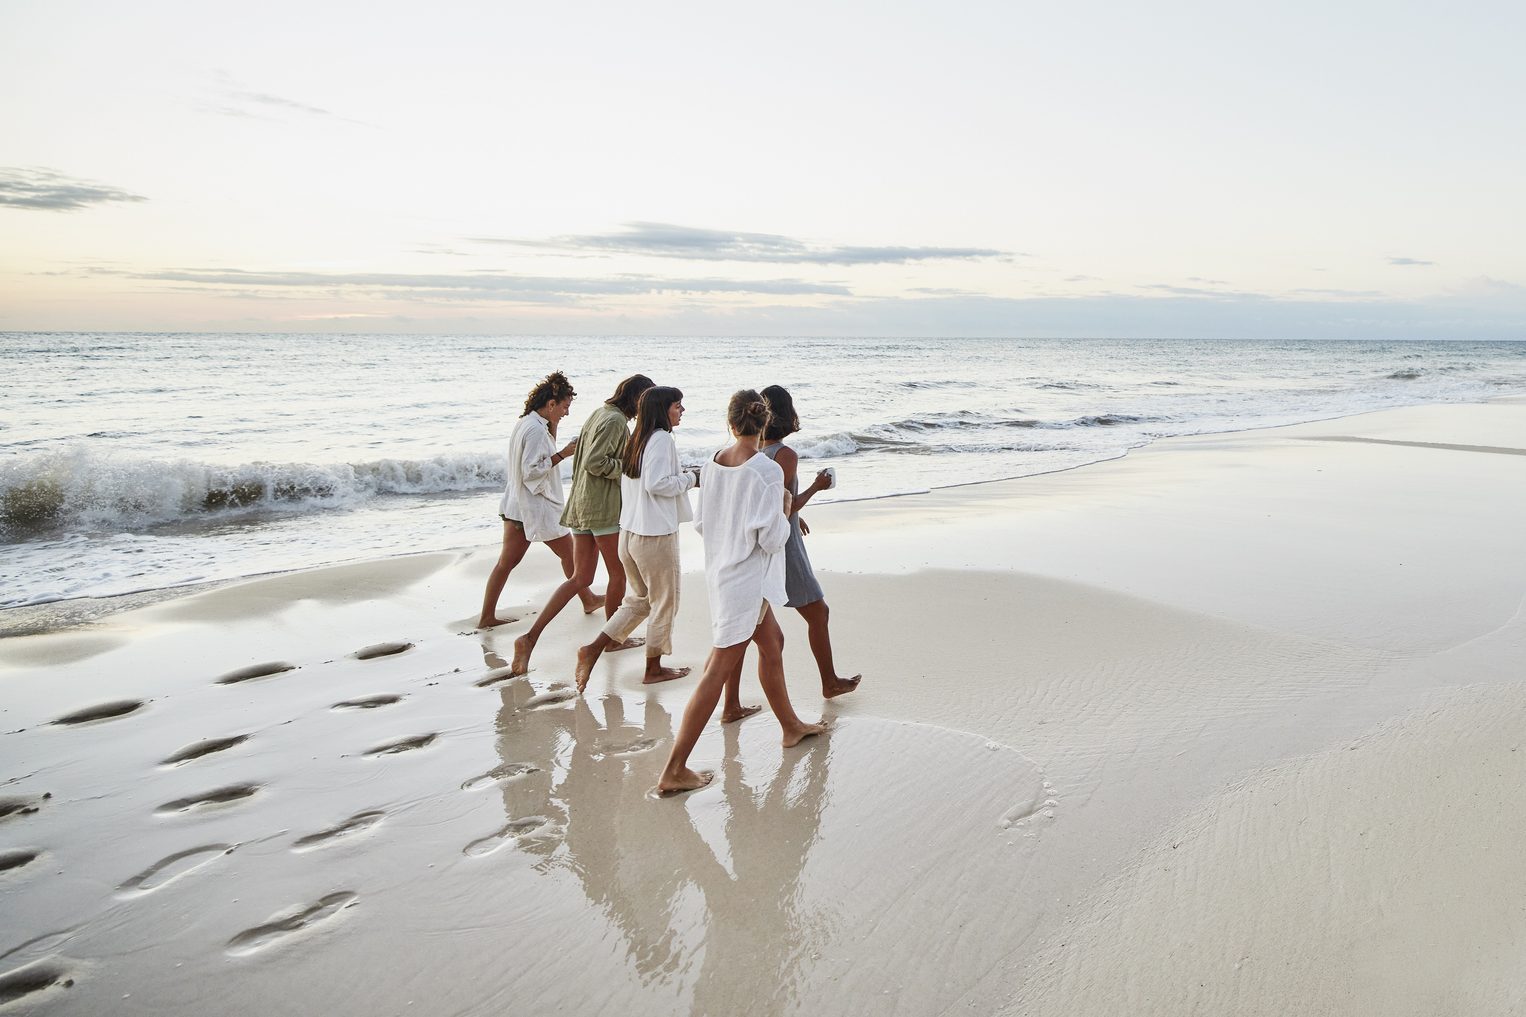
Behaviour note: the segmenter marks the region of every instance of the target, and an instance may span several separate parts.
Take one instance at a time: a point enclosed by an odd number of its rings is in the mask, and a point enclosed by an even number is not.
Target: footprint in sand
[[[516,677],[511,667],[505,666],[490,671],[474,683],[477,688],[487,688],[512,679]]]
[[[354,659],[367,660],[401,653],[412,648],[415,644],[411,642],[384,642],[365,647],[350,654]]]
[[[331,710],[347,710],[358,709],[367,710],[398,703],[403,697],[399,695],[387,694],[339,702],[332,705]]]
[[[0,1007],[55,986],[68,988],[74,984],[67,969],[54,963],[42,962],[11,970],[0,976]]]
[[[436,733],[422,735],[405,738],[373,747],[362,754],[366,757],[377,757],[405,752],[419,749],[429,746],[439,737]]]
[[[26,866],[37,858],[41,852],[36,850],[23,849],[0,852],[0,873],[8,872]]]
[[[141,700],[118,700],[82,709],[53,720],[50,724],[69,726],[116,719],[136,712],[146,704]]]
[[[344,910],[358,903],[358,895],[352,892],[342,891],[327,895],[309,907],[273,919],[269,922],[241,932],[229,941],[225,951],[232,956],[245,956],[279,944],[332,920]]]
[[[600,746],[599,755],[605,757],[629,756],[648,751],[659,744],[658,739],[640,739],[623,744]]]
[[[192,848],[170,855],[122,883],[117,889],[119,894],[126,897],[139,896],[161,888],[233,852],[237,846],[218,843]]]
[[[371,830],[380,824],[386,816],[383,811],[365,811],[353,815],[347,819],[333,827],[298,839],[292,846],[293,851],[304,852],[329,846],[345,838]]]
[[[228,685],[269,677],[297,669],[297,665],[285,662],[278,661],[251,665],[225,674],[215,680],[215,684]]]
[[[255,795],[262,785],[254,784],[239,784],[224,787],[199,795],[175,800],[161,805],[155,812],[159,815],[171,815],[240,801]]]
[[[552,706],[564,703],[577,698],[577,691],[570,687],[554,687],[527,699],[524,704],[525,709],[534,709]]]
[[[495,833],[472,842],[463,849],[463,854],[472,857],[482,857],[493,853],[504,847],[537,835],[553,833],[555,829],[547,817],[533,816],[511,822]]]
[[[175,766],[234,747],[248,740],[251,736],[247,734],[204,740],[185,747],[162,761],[160,765],[167,766]]]
[[[0,820],[34,814],[39,811],[43,803],[51,797],[51,793],[46,793],[40,796],[26,797],[10,797],[0,798]]]
[[[527,763],[506,763],[462,783],[461,790],[474,790],[508,781],[529,774],[541,772],[541,768]]]
[[[1004,812],[1000,818],[999,825],[1005,830],[1022,824],[1041,812],[1045,818],[1053,818],[1055,809],[1058,805],[1055,789],[1047,779],[1042,782],[1041,789],[1030,799],[1017,803]]]

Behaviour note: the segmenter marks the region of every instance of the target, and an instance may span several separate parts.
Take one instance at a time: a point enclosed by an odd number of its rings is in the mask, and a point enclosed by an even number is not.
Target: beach
[[[808,508],[811,556],[828,597],[839,669],[865,674],[861,690],[824,704],[800,617],[782,611],[790,694],[804,719],[830,718],[829,734],[783,750],[771,715],[707,728],[691,765],[717,771],[712,785],[674,800],[650,797],[694,679],[642,687],[640,653],[606,654],[582,698],[572,689],[573,653],[601,623],[570,608],[546,629],[526,678],[507,675],[513,642],[561,575],[551,553],[535,547],[509,580],[502,608],[520,621],[483,633],[471,627],[497,545],[405,555],[226,583],[60,628],[0,639],[0,1012],[51,1014],[838,1014],[1505,1014],[1526,1008],[1526,860],[1520,855],[1526,643],[1526,398],[1395,409],[1255,431],[1169,438],[1113,460],[1039,476]],[[684,593],[669,664],[700,666],[709,642],[699,541],[684,530]],[[744,701],[763,702],[748,663]],[[497,536],[485,494],[483,543]]]

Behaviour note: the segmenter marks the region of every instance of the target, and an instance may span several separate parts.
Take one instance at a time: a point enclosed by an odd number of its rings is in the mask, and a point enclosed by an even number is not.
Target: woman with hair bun
[[[700,503],[694,524],[704,540],[706,582],[712,622],[712,649],[699,682],[687,706],[657,788],[662,794],[675,794],[703,787],[714,777],[712,772],[695,772],[687,767],[689,756],[722,696],[727,695],[723,722],[738,721],[758,710],[742,708],[736,693],[747,645],[755,641],[760,651],[759,678],[769,705],[780,724],[786,748],[825,730],[825,724],[806,724],[794,713],[783,672],[783,636],[770,605],[786,602],[783,550],[790,534],[790,497],[784,487],[782,469],[758,449],[768,420],[767,406],[755,390],[742,390],[732,395],[726,417],[735,442],[708,460],[701,472]]]
[[[819,471],[804,492],[798,490],[798,454],[782,441],[801,428],[789,391],[775,384],[761,390],[770,410],[770,420],[763,437],[761,452],[775,461],[783,471],[785,488],[792,494],[791,533],[785,549],[787,602],[785,606],[795,609],[807,623],[809,643],[820,674],[823,698],[829,699],[854,691],[858,686],[861,675],[844,678],[836,673],[828,625],[829,612],[824,593],[814,574],[803,539],[809,528],[798,514],[815,494],[831,487],[827,471]]]
[[[544,542],[560,559],[565,576],[573,576],[572,543],[568,531],[559,521],[565,500],[558,465],[573,454],[577,444],[576,438],[558,450],[554,444],[557,424],[567,415],[576,392],[562,372],[553,372],[533,387],[525,402],[524,412],[511,434],[506,465],[506,485],[498,510],[504,526],[500,556],[488,578],[478,628],[489,628],[517,620],[497,617],[497,602],[510,574],[533,542]],[[596,610],[603,601],[584,592],[583,603],[586,611]]]

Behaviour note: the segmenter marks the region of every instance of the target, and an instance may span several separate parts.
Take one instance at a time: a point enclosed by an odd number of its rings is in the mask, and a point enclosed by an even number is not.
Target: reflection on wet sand
[[[626,719],[627,701],[616,694],[600,699],[601,723],[589,701],[579,698],[568,709],[524,709],[536,691],[524,680],[503,687],[498,746],[504,766],[523,760],[552,760],[554,765],[503,785],[504,805],[509,824],[541,816],[565,827],[563,840],[540,838],[518,845],[553,861],[536,866],[543,875],[571,872],[587,900],[624,947],[630,969],[644,985],[660,986],[674,998],[690,997],[694,1014],[731,1013],[739,996],[790,1008],[800,987],[801,957],[819,949],[828,937],[828,915],[809,910],[797,885],[817,836],[827,785],[828,742],[784,753],[782,763],[761,784],[744,763],[738,724],[724,728],[722,829],[708,840],[697,827],[687,801],[655,801],[648,793],[664,747],[672,742],[672,716],[653,698],[644,699],[640,725]]]

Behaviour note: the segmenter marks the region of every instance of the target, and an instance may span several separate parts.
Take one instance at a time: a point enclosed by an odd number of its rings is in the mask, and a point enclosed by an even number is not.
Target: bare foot
[[[598,657],[598,653],[588,646],[578,648],[577,655],[577,661],[575,671],[575,682],[579,694],[583,693],[591,676],[591,670]]]
[[[806,738],[825,733],[828,729],[828,724],[823,723],[803,724],[797,728],[784,734],[783,741],[783,747],[793,747]]]
[[[485,617],[479,619],[476,627],[479,629],[485,629],[516,622],[520,619],[516,617]]]
[[[669,797],[699,789],[709,784],[713,779],[714,775],[713,771],[694,771],[686,768],[671,776],[665,771],[655,789],[661,797]]]
[[[527,674],[529,669],[529,660],[535,644],[525,635],[516,639],[514,645],[514,656],[511,666],[511,675],[516,676]]]
[[[734,710],[729,708],[723,712],[721,720],[723,724],[738,722],[759,713],[762,707],[758,705],[751,706],[740,706]]]
[[[830,699],[855,691],[859,686],[862,675],[855,675],[850,678],[835,677],[829,682],[823,684],[823,698]]]
[[[654,671],[648,670],[643,676],[643,684],[655,684],[682,678],[691,673],[691,668],[686,666],[677,668],[661,667]]]
[[[591,594],[583,600],[582,604],[585,614],[592,614],[604,607],[605,603],[605,596],[602,594]]]
[[[605,652],[615,652],[639,647],[645,644],[644,638],[629,638],[621,643],[612,645],[606,648]]]

